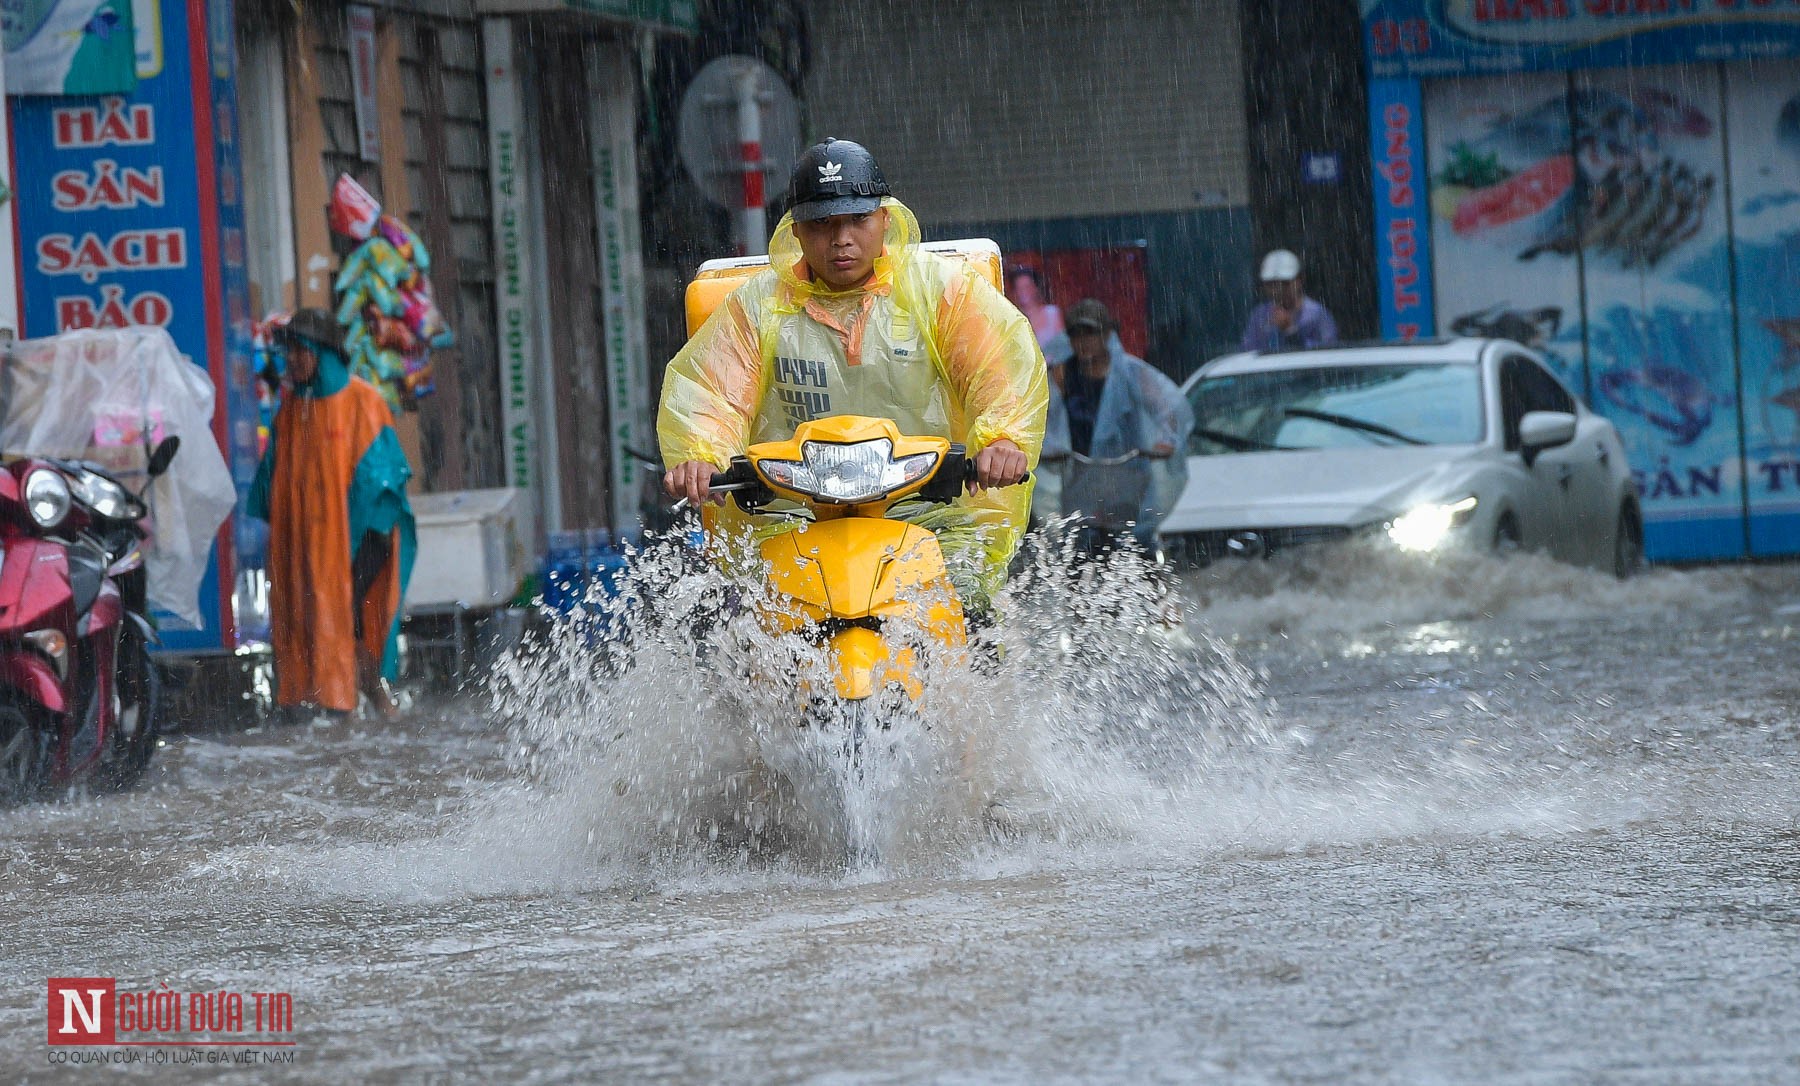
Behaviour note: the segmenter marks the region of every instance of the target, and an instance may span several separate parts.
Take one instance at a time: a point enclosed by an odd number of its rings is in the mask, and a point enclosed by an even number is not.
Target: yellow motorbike
[[[760,608],[762,624],[770,633],[810,635],[826,654],[833,689],[805,692],[814,698],[826,694],[847,705],[894,691],[915,700],[923,693],[914,641],[920,636],[946,649],[959,652],[967,642],[964,615],[933,532],[886,515],[903,498],[949,503],[963,493],[971,466],[963,446],[938,437],[902,436],[891,420],[845,415],[802,423],[792,439],[753,445],[712,481],[714,489],[729,493],[741,509],[754,515],[785,499],[801,523],[759,542],[758,553],[767,570],[769,595]]]
[[[935,662],[955,666],[968,651],[965,616],[934,532],[888,513],[901,501],[951,502],[963,494],[973,477],[973,464],[962,445],[938,436],[907,436],[890,419],[840,414],[799,424],[791,439],[752,444],[711,482],[747,515],[785,513],[797,521],[790,529],[755,532],[751,555],[760,561],[752,607],[759,628],[780,640],[796,638],[814,652],[814,666],[788,671],[768,660],[750,684],[774,697],[779,720],[790,696],[794,721],[759,747],[759,757],[806,794],[808,806],[841,829],[853,864],[880,855],[883,830],[880,794],[903,784],[900,762],[882,762],[907,728],[922,723],[916,710]],[[737,283],[767,266],[766,257],[708,261],[688,288],[687,315],[691,335]],[[934,243],[930,248],[960,257],[998,286],[1001,254],[991,241]],[[750,523],[709,505],[702,520],[714,540]],[[744,540],[726,544],[740,561]]]
[[[930,530],[887,515],[895,504],[909,499],[949,503],[964,491],[972,466],[962,446],[940,437],[902,436],[892,420],[844,415],[803,423],[792,439],[754,444],[711,482],[747,514],[784,511],[798,522],[753,544],[761,576],[749,604],[757,625],[777,643],[795,638],[812,665],[789,670],[771,656],[749,676],[749,686],[770,696],[779,717],[791,705],[793,727],[778,722],[758,745],[759,759],[786,779],[823,829],[841,837],[851,865],[878,860],[892,827],[887,797],[910,786],[912,758],[929,728],[915,708],[935,667],[961,665],[968,651],[965,618],[937,538]],[[727,554],[744,550],[743,540],[726,546]],[[705,518],[718,535],[717,513]]]

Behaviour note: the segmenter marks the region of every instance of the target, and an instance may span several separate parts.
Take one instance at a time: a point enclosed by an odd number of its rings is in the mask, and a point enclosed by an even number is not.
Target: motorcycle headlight
[[[830,503],[851,504],[875,501],[928,475],[939,458],[934,451],[894,459],[892,441],[885,438],[849,444],[803,442],[801,461],[763,460],[757,466],[771,483]]]
[[[102,517],[119,520],[140,520],[146,511],[140,501],[120,484],[98,473],[84,469],[70,479],[70,487],[75,497]]]
[[[33,471],[26,477],[24,491],[25,503],[32,518],[41,527],[47,529],[56,527],[67,515],[71,506],[71,492],[67,481],[61,473],[49,468],[40,468]]]
[[[1452,529],[1466,523],[1477,506],[1477,500],[1473,495],[1455,502],[1422,504],[1414,507],[1387,524],[1387,534],[1392,541],[1404,550],[1415,551],[1428,551],[1436,549],[1445,541]]]

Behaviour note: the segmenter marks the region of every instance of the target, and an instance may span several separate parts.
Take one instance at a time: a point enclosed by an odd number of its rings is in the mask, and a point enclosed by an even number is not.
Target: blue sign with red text
[[[1377,80],[1370,81],[1369,98],[1373,134],[1376,250],[1382,336],[1391,340],[1410,340],[1432,335],[1435,327],[1430,254],[1429,180],[1426,172],[1422,100],[1417,80]]]
[[[1800,0],[1363,0],[1365,47],[1372,76],[1430,78],[1530,71],[1635,66],[1692,61],[1731,61],[1800,55]]]
[[[235,476],[246,486],[256,463],[254,390],[249,371],[249,330],[232,71],[230,5],[219,0],[160,4],[162,47],[153,73],[140,69],[137,90],[129,95],[12,99],[24,336],[41,337],[76,329],[142,324],[163,325],[189,360],[209,371],[216,391],[215,431]],[[165,621],[162,640],[171,648],[192,650],[234,648],[231,531],[225,530],[202,588],[203,629],[186,631]]]

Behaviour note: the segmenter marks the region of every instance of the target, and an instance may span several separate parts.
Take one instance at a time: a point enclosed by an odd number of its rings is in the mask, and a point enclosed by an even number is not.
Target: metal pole
[[[766,253],[767,236],[765,214],[766,201],[764,187],[761,120],[757,73],[754,68],[748,68],[737,80],[737,105],[738,127],[742,165],[742,200],[739,213],[739,252],[744,255],[761,255]]]

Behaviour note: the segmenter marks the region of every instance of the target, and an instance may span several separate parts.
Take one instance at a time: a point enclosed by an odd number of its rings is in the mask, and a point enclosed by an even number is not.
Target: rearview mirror
[[[1544,449],[1568,444],[1574,439],[1578,421],[1576,415],[1566,412],[1544,411],[1533,411],[1525,414],[1520,420],[1519,429],[1521,452],[1528,466],[1533,463],[1538,453]]]
[[[156,446],[149,459],[147,469],[148,475],[153,478],[158,477],[166,473],[180,446],[180,437],[173,435],[166,437]]]

